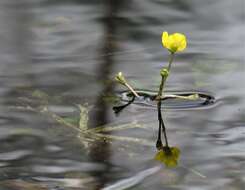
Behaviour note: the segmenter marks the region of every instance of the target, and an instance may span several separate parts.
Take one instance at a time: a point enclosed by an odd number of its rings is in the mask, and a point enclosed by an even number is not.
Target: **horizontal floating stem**
[[[161,97],[161,100],[170,99],[176,99],[191,100],[196,100],[200,98],[201,97],[197,94],[193,94],[188,96],[176,95],[170,94],[172,95],[165,95]]]

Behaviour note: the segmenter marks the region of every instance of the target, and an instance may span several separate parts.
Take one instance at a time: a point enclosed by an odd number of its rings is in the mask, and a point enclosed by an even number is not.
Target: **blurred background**
[[[0,5],[0,190],[48,189],[53,190],[98,189],[144,189],[219,190],[243,189],[245,185],[245,98],[245,68],[244,61],[245,39],[245,0],[103,0],[21,0],[1,0]],[[157,90],[160,80],[159,69],[167,64],[168,52],[161,46],[161,35],[163,31],[185,33],[188,40],[188,46],[185,52],[177,54],[166,87],[168,91],[200,91],[214,96],[217,101],[211,106],[188,109],[166,109],[163,114],[170,144],[179,147],[181,151],[179,166],[173,169],[168,169],[154,160],[157,131],[157,113],[155,108],[132,104],[117,117],[112,110],[116,96],[123,88],[114,85],[111,80],[118,71],[122,71],[133,86],[146,90]],[[120,140],[108,140],[101,138],[86,140],[78,136],[77,131],[59,124],[48,114],[42,114],[41,105],[45,105],[54,113],[61,116],[72,117],[78,113],[77,104],[84,105],[88,110],[88,126],[92,128],[100,126],[140,125],[142,128],[130,128],[126,130],[106,132],[107,134],[125,137]]]

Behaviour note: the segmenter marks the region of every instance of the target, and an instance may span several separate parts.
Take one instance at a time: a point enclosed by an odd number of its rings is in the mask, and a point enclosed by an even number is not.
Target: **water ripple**
[[[179,92],[175,91],[177,92],[168,92],[165,94],[172,94],[182,96],[188,96],[194,94],[198,94],[200,98],[199,98],[195,100],[182,100],[184,99],[179,100],[171,98],[172,99],[167,99],[162,101],[163,103],[163,109],[185,110],[188,109],[200,109],[209,108],[214,106],[217,105],[218,101],[214,96],[207,92],[195,91],[183,91]],[[156,108],[157,106],[156,101],[153,101],[158,93],[155,91],[140,90],[136,90],[137,92],[140,96],[140,98],[135,98],[135,101],[131,104],[142,106],[145,108]],[[120,97],[122,102],[130,102],[132,98],[132,94],[127,91],[123,92],[119,94]]]
[[[24,157],[32,154],[32,151],[26,150],[17,150],[13,151],[4,153],[0,153],[0,160],[5,161],[15,160],[20,159]]]

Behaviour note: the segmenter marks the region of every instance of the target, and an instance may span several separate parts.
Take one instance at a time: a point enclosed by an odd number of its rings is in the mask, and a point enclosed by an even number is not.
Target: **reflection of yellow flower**
[[[169,51],[173,53],[177,52],[182,51],[185,49],[187,44],[186,37],[185,35],[180,33],[176,33],[169,35],[168,36],[168,31],[167,33],[166,31],[162,33],[162,42],[163,46],[169,50]]]
[[[157,160],[163,163],[168,167],[176,167],[178,165],[178,161],[180,154],[180,150],[176,147],[163,147],[163,148],[159,150],[155,156],[155,160]]]

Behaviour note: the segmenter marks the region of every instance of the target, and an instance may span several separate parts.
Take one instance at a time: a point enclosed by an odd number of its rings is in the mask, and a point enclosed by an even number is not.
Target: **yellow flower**
[[[167,33],[166,31],[162,33],[162,43],[164,47],[168,49],[171,53],[180,52],[178,51],[183,51],[186,47],[187,44],[186,37],[185,35],[180,33],[176,33],[169,35],[168,36],[168,31]]]
[[[163,163],[168,167],[176,167],[178,165],[178,161],[180,154],[180,150],[176,147],[163,147],[163,148],[159,150],[155,156],[155,160],[157,160]]]

